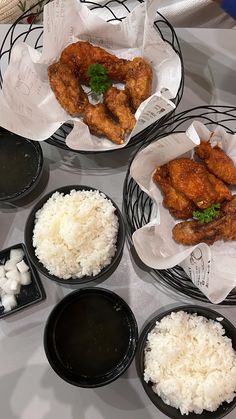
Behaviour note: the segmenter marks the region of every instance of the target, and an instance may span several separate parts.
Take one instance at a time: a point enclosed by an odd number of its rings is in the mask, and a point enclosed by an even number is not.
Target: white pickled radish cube
[[[14,282],[13,283],[11,282],[15,280],[8,279],[10,280],[7,280],[5,284],[3,285],[2,290],[7,294],[13,295],[17,293],[18,293],[18,289],[20,289],[20,285],[19,283],[19,287],[16,291],[15,288],[14,290],[15,286]]]
[[[7,278],[6,277],[2,277],[1,279],[0,277],[0,288],[2,289],[4,285],[7,281]]]
[[[24,253],[22,249],[20,248],[16,248],[18,249],[11,249],[10,254],[10,260],[14,260],[16,263],[20,262],[23,258],[24,257]]]
[[[8,271],[16,269],[16,264],[17,262],[13,259],[9,259],[9,261],[8,259],[4,265],[5,270]]]
[[[29,267],[24,261],[23,259],[21,262],[17,263],[17,265],[16,265],[18,270],[22,273],[27,272],[29,269]]]
[[[10,288],[13,292],[14,290],[14,293],[18,293],[20,289],[20,285],[19,282],[13,279],[12,279],[10,284]]]
[[[12,279],[17,281],[20,282],[20,280],[21,280],[19,271],[16,269],[12,270],[11,270],[7,272],[6,273],[7,280],[8,279],[12,280]]]
[[[26,271],[28,272],[24,272],[20,273],[20,279],[21,277],[20,281],[21,285],[29,285],[31,282],[31,275],[30,271]]]
[[[4,307],[4,312],[9,311],[17,305],[17,303],[16,299],[14,295],[8,295],[6,294],[2,296],[2,304]]]
[[[0,278],[4,277],[5,275],[5,270],[4,265],[0,265]]]

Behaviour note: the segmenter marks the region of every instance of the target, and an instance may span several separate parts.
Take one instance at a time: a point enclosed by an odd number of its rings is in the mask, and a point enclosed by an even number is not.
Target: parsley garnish
[[[213,204],[211,207],[207,208],[202,211],[194,211],[193,214],[193,218],[199,219],[198,220],[202,223],[207,223],[211,221],[216,218],[219,214],[220,205],[218,202],[217,204]]]
[[[90,79],[89,82],[91,89],[91,91],[97,94],[101,94],[105,93],[107,89],[111,86],[112,83],[107,74],[107,70],[106,69],[102,64],[97,63],[95,64],[91,64],[88,68],[88,69],[87,73]]]

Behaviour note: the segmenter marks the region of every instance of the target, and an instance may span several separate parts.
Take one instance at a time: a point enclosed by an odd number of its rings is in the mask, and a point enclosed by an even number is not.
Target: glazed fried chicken
[[[200,208],[207,208],[217,201],[217,195],[214,187],[210,181],[208,177],[208,173],[204,166],[190,159],[186,158],[180,158],[171,161],[168,163],[168,167],[170,179],[172,186],[179,192],[185,195],[189,200],[193,201],[196,206]]]
[[[179,192],[171,185],[169,175],[168,166],[167,164],[157,168],[153,176],[154,181],[158,183],[162,191],[164,197],[163,200],[163,204],[170,212],[175,218],[182,219],[187,219],[191,217],[193,212],[196,208],[196,207],[192,201],[188,199],[185,195]]]
[[[191,218],[193,213],[197,208],[206,208],[215,203],[220,203],[232,200],[232,194],[229,188],[219,179],[209,172],[201,165],[189,159],[182,158],[180,159],[176,159],[156,169],[153,176],[154,181],[157,182],[161,189],[163,194],[163,205],[168,209],[175,218],[184,219]]]
[[[136,122],[135,118],[131,111],[129,104],[129,100],[124,90],[120,90],[114,87],[110,87],[104,96],[104,103],[110,112],[117,118],[119,122],[121,127],[123,128],[125,132],[131,132]]]
[[[202,141],[200,145],[195,148],[195,151],[198,157],[204,161],[208,169],[208,170],[228,184],[236,185],[236,168],[231,158],[227,156],[223,150],[218,146],[212,148],[210,142]]]
[[[86,94],[83,90],[77,78],[72,70],[65,64],[58,62],[56,62],[49,66],[48,70],[48,74],[50,85],[57,99],[60,104],[69,114],[73,116],[77,116],[81,115],[84,111],[89,102]]]
[[[234,195],[231,201],[226,203],[224,205],[218,218],[208,223],[204,224],[197,220],[190,221],[186,221],[176,224],[172,231],[174,240],[178,243],[186,245],[195,245],[201,242],[203,242],[209,245],[213,244],[216,240],[223,240],[227,241],[232,240],[236,240],[236,195]]]
[[[119,58],[102,48],[95,46],[88,42],[84,42],[78,41],[78,42],[71,44],[63,50],[60,58],[60,62],[65,63],[72,69],[79,78],[80,82],[83,84],[88,84],[89,78],[87,73],[88,67],[92,64],[98,63],[104,65],[107,71],[109,78],[116,81],[124,81],[127,71],[126,65],[130,62],[124,59]]]
[[[140,104],[151,95],[152,87],[152,69],[148,62],[146,62],[142,57],[136,57],[130,62],[126,66],[127,71],[125,79],[126,81],[126,89],[130,97],[133,108],[136,111]]]
[[[96,135],[100,135],[108,137],[112,141],[117,144],[124,144],[124,129],[121,128],[120,125],[113,121],[108,114],[104,104],[100,104],[95,105],[89,104],[86,108],[84,113],[84,117],[83,121],[87,124],[91,131]]]

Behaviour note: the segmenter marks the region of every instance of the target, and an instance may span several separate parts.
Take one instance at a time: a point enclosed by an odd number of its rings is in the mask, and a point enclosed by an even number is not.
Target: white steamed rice
[[[192,412],[199,414],[204,410],[215,411],[225,401],[230,403],[236,395],[236,353],[232,347],[232,341],[224,335],[225,331],[220,323],[195,314],[189,314],[183,311],[173,312],[159,321],[148,335],[145,351],[144,368],[144,378],[146,382],[151,382],[153,386],[153,391],[159,395],[165,403],[179,409],[183,415]]]
[[[51,274],[63,279],[74,278],[81,278],[86,275],[97,275],[105,266],[109,265],[116,251],[116,244],[119,225],[113,204],[100,191],[86,190],[77,191],[73,190],[68,194],[65,195],[56,191],[36,214],[34,230],[33,231],[33,245],[35,248],[35,253],[38,258]]]

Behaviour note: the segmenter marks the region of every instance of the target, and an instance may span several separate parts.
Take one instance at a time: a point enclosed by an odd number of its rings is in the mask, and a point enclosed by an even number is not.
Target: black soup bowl
[[[112,259],[110,264],[106,266],[97,274],[93,276],[84,276],[80,278],[72,278],[66,279],[60,278],[50,273],[44,265],[40,261],[36,255],[32,240],[36,214],[39,209],[41,209],[51,196],[56,192],[63,193],[64,195],[68,194],[73,190],[80,191],[85,190],[92,191],[96,191],[97,189],[88,186],[80,185],[70,185],[68,186],[64,186],[52,191],[44,196],[37,203],[31,211],[26,221],[24,238],[27,252],[31,261],[40,272],[48,278],[62,284],[70,284],[70,285],[87,283],[87,282],[106,279],[117,267],[121,258],[125,239],[125,228],[122,215],[118,207],[107,195],[100,191],[99,192],[103,193],[106,198],[109,199],[115,208],[115,213],[118,219],[119,226],[116,245],[116,252]]]
[[[14,203],[18,200],[24,197],[34,190],[40,180],[43,170],[43,154],[39,142],[27,139],[12,133],[0,127],[0,203]]]
[[[236,349],[236,329],[223,315],[205,307],[192,305],[186,305],[171,309],[155,316],[144,328],[141,333],[138,344],[136,355],[136,367],[139,378],[146,393],[155,406],[163,413],[171,419],[183,419],[183,417],[190,419],[219,419],[225,416],[235,408],[236,404],[236,397],[229,403],[225,402],[220,405],[216,411],[212,412],[205,410],[200,414],[190,413],[186,416],[181,414],[180,410],[168,405],[153,391],[151,382],[147,383],[144,379],[144,356],[148,333],[152,331],[155,326],[157,321],[160,322],[160,320],[174,312],[183,311],[192,314],[196,314],[215,321],[219,321],[225,330],[225,335],[232,340],[232,346],[235,351]]]
[[[78,387],[91,388],[99,387],[111,383],[124,373],[131,363],[134,357],[138,338],[138,329],[134,315],[127,303],[115,293],[105,289],[96,287],[90,287],[77,290],[67,295],[54,307],[47,320],[44,333],[44,347],[47,358],[51,366],[60,377],[67,382]]]

